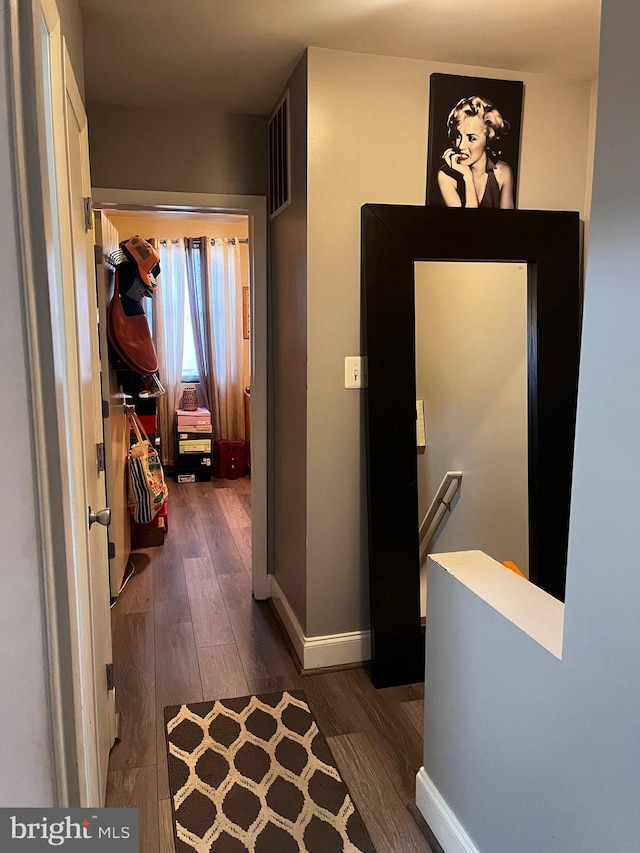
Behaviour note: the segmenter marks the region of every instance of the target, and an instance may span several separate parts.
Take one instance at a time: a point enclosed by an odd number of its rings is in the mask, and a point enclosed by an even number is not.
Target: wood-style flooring
[[[140,808],[141,853],[174,853],[162,711],[166,705],[289,689],[303,689],[379,853],[429,853],[430,849],[406,807],[414,801],[415,776],[422,762],[423,685],[375,690],[363,668],[300,676],[268,602],[254,602],[251,593],[251,510],[250,477],[238,480],[170,486],[168,531],[164,546],[135,551],[131,557],[136,568],[112,610],[116,704],[121,716],[121,740],[111,751],[106,806]]]

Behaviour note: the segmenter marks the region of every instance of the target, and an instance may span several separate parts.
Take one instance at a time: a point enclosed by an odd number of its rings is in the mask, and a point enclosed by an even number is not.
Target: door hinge
[[[93,227],[93,208],[92,201],[91,197],[83,197],[84,215],[84,225],[85,231],[90,231]]]
[[[94,261],[96,265],[102,265],[104,261],[104,255],[102,246],[94,244]]]
[[[105,472],[105,447],[104,443],[97,443],[96,447],[97,467],[99,472]]]
[[[105,400],[102,400],[102,418],[106,420],[110,417],[110,405],[109,401]]]
[[[110,541],[108,543],[108,559],[111,560],[115,558],[116,554],[116,550],[115,543],[114,543]]]
[[[106,666],[106,674],[107,690],[110,691],[114,689],[113,663],[107,663]]]

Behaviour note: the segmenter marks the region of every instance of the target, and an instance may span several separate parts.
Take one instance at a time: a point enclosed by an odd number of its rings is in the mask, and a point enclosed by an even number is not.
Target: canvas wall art
[[[435,73],[430,76],[430,92],[426,204],[455,207],[512,209],[517,207],[517,190],[524,86],[522,82]]]

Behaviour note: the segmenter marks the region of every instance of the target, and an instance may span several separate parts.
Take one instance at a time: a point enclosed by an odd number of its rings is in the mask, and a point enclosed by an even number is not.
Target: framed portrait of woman
[[[517,189],[524,86],[523,82],[434,73],[430,77],[426,204],[452,207],[513,209],[517,207]]]

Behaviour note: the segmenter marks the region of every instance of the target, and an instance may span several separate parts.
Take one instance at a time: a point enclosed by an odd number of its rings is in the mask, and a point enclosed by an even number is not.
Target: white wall
[[[41,576],[36,535],[37,513],[30,426],[32,418],[28,387],[26,343],[17,248],[16,207],[13,194],[12,162],[6,69],[3,61],[0,65],[0,157],[0,266],[3,271],[2,287],[3,309],[0,313],[0,337],[3,355],[0,365],[0,397],[10,415],[0,418],[0,465],[3,487],[0,491],[0,570],[3,606],[0,622],[0,711],[3,733],[0,743],[0,806],[41,806],[54,804],[52,757],[43,626]],[[6,45],[7,0],[0,0],[0,44]]]
[[[549,76],[309,48],[309,61],[307,347],[307,635],[319,635],[360,630],[368,626],[363,430],[360,393],[344,389],[344,357],[360,352],[360,208],[364,203],[424,204],[425,192],[429,74],[436,71],[523,80],[526,86],[519,188],[520,207],[577,210],[585,215],[591,114],[591,85],[570,82]],[[571,143],[571,156],[562,142],[564,134]]]
[[[523,264],[416,263],[416,396],[424,401],[427,446],[418,453],[419,519],[423,518],[447,470],[463,470],[462,485],[430,546],[431,553],[478,549],[499,560],[512,560],[527,574],[528,567],[527,338],[527,271]]]
[[[109,210],[108,215],[123,239],[135,234],[153,236],[161,240],[204,236],[224,238],[233,237],[244,239],[248,237],[248,217],[241,215],[233,215],[230,222],[198,218],[192,214],[170,216],[164,215],[143,214],[137,215],[137,212]]]
[[[638,797],[640,790],[640,654],[638,545],[637,541],[640,399],[637,379],[640,350],[637,320],[640,315],[640,245],[636,228],[640,217],[640,170],[621,166],[634,161],[634,143],[640,132],[640,113],[629,108],[628,85],[640,72],[636,35],[640,28],[640,7],[629,0],[604,0],[593,201],[585,292],[585,304],[562,660],[554,658],[442,568],[435,567],[430,577],[425,722],[425,770],[481,853],[599,853],[603,850],[637,853],[640,828]]]

